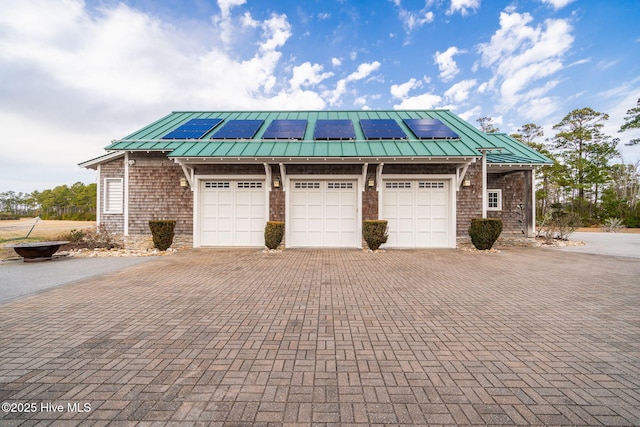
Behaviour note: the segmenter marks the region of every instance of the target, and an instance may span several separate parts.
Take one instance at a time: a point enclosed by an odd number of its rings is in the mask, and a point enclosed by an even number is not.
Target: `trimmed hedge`
[[[376,250],[383,244],[387,242],[388,236],[388,226],[387,228],[388,221],[384,220],[364,220],[363,223],[363,237],[367,244],[370,250]]]
[[[275,249],[279,246],[282,241],[284,234],[284,222],[278,221],[269,221],[266,223],[264,235],[265,241],[265,246],[270,249]]]
[[[174,235],[174,231],[176,223],[176,220],[150,220],[149,225],[152,235],[154,246],[158,249],[162,251],[166,251],[171,245],[173,241]]]
[[[486,250],[491,249],[493,245],[501,234],[503,227],[502,220],[493,218],[472,218],[468,232],[474,247],[479,250]]]

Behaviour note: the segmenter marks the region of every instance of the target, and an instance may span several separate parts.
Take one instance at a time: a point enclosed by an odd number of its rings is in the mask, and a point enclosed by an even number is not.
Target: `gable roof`
[[[106,149],[110,151],[158,151],[169,152],[167,157],[182,160],[194,158],[222,161],[226,159],[245,160],[305,158],[309,161],[324,159],[340,159],[344,160],[370,158],[384,159],[393,158],[429,159],[434,161],[448,159],[469,159],[481,157],[478,148],[502,148],[503,157],[491,156],[491,162],[517,159],[519,164],[540,164],[549,161],[545,157],[504,134],[486,134],[480,131],[448,110],[401,110],[377,111],[182,111],[172,113],[119,140],[113,141]],[[402,119],[437,119],[458,135],[458,139],[419,139]],[[339,140],[314,140],[315,122],[320,119],[351,120],[356,138]],[[384,119],[395,121],[406,135],[406,139],[366,139],[359,120]],[[229,120],[264,120],[263,124],[250,139],[215,139],[215,133]],[[302,139],[264,139],[265,131],[274,120],[307,120],[307,125]],[[222,124],[207,132],[198,139],[162,139],[168,134],[193,119],[208,119],[221,118]]]

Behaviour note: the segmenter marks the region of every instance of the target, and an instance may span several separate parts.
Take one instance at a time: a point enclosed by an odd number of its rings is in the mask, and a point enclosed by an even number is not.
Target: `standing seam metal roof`
[[[317,158],[384,157],[480,157],[479,148],[503,148],[501,153],[488,156],[489,161],[496,163],[543,164],[551,161],[523,144],[505,134],[485,134],[447,110],[390,110],[370,111],[222,111],[174,112],[107,146],[106,150],[147,151],[169,151],[169,158],[215,157],[219,158],[266,157]],[[438,119],[459,135],[460,139],[446,140],[418,139],[403,122],[404,118],[419,118]],[[313,133],[317,119],[349,119],[353,121],[356,136],[354,140],[313,140]],[[359,119],[394,119],[408,136],[406,140],[367,140],[364,136]],[[162,137],[193,118],[223,118],[224,122],[197,140],[163,140]],[[303,140],[283,140],[261,139],[270,122],[277,119],[304,119],[308,121]],[[265,121],[252,139],[225,140],[210,138],[230,119],[240,120],[259,119]]]

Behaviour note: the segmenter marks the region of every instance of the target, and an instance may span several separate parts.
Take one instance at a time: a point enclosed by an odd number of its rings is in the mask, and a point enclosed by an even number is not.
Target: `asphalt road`
[[[0,262],[0,303],[69,283],[99,275],[106,274],[120,270],[129,266],[156,259],[158,257],[132,257],[110,258],[106,257],[86,258],[61,257],[48,261],[26,263],[20,260],[4,261]]]
[[[584,242],[585,246],[570,246],[558,248],[558,250],[564,251],[613,256],[640,258],[640,233],[612,233],[590,232],[576,232],[570,236],[570,240]]]

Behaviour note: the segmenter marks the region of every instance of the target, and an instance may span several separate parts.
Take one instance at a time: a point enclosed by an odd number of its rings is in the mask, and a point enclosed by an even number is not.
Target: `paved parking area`
[[[577,232],[570,235],[570,240],[585,243],[581,246],[569,246],[557,249],[566,251],[586,253],[613,256],[622,256],[640,258],[640,233],[615,233],[593,232]]]
[[[34,293],[43,291],[78,280],[86,279],[93,276],[107,274],[113,271],[118,271],[126,267],[151,260],[151,257],[137,257],[73,258],[57,257],[52,260],[39,262],[24,262],[20,259],[16,260],[6,260],[0,261],[0,303],[5,302]]]
[[[381,252],[288,250],[278,254],[251,250],[191,250],[57,288],[0,305],[0,402],[4,402],[0,425],[31,425],[38,421],[83,421],[94,426],[116,421],[190,425],[197,421],[212,425],[352,424],[477,425],[640,425],[640,264],[634,258],[606,257],[548,249],[516,248],[489,254],[450,250]]]

